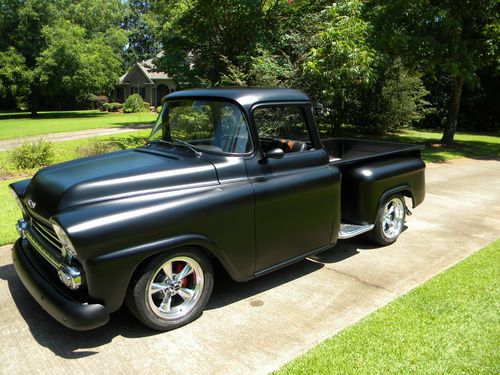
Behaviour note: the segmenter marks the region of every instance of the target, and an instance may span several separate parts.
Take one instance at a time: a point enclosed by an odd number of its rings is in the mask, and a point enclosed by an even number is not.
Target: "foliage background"
[[[359,133],[385,133],[415,127],[445,130],[442,143],[451,144],[456,127],[473,131],[496,132],[500,129],[499,110],[499,52],[500,39],[499,2],[492,0],[446,0],[438,2],[427,0],[339,0],[335,2],[323,0],[128,0],[2,0],[0,8],[0,109],[29,107],[35,116],[39,109],[66,109],[86,107],[93,95],[109,94],[121,74],[136,61],[154,58],[159,69],[168,72],[178,83],[180,88],[216,86],[279,86],[299,88],[325,107],[325,116],[319,119],[323,129],[332,134],[339,134],[343,127],[355,128]]]

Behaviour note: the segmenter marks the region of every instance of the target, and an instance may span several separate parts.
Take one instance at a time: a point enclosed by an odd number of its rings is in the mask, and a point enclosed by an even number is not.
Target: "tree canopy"
[[[176,80],[178,87],[243,85],[295,87],[301,89],[325,107],[327,116],[322,121],[335,133],[343,127],[352,126],[363,132],[379,132],[398,131],[409,126],[424,126],[444,129],[442,144],[451,145],[457,125],[478,129],[499,129],[498,99],[500,29],[498,1],[492,0],[416,0],[411,2],[404,0],[232,0],[3,0],[0,5],[0,107],[4,108],[26,102],[34,113],[40,105],[59,103],[62,107],[91,95],[109,92],[124,72],[135,62],[153,58],[159,70],[165,71]]]
[[[123,4],[118,0],[29,0],[19,1],[9,0],[1,4],[0,11],[0,29],[3,37],[0,43],[0,91],[4,97],[15,97],[19,100],[26,100],[33,114],[37,111],[41,100],[78,100],[93,92],[107,92],[115,85],[121,72],[120,54],[127,41],[125,32],[121,27],[125,10]]]

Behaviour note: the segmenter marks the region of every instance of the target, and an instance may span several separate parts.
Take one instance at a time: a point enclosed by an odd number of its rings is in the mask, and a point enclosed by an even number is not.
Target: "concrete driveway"
[[[146,123],[142,124],[135,124],[125,125],[121,127],[103,128],[66,132],[55,133],[11,139],[4,140],[0,140],[0,151],[6,151],[17,147],[26,142],[34,142],[42,139],[55,142],[72,140],[110,135],[114,135],[146,129],[151,129],[154,125],[150,123]]]
[[[0,371],[7,374],[24,373],[107,373],[124,374],[133,372],[195,374],[245,374],[266,373],[279,367],[289,360],[469,255],[500,236],[500,161],[464,159],[447,164],[430,164],[427,170],[427,199],[407,221],[408,228],[394,245],[378,249],[359,239],[343,241],[333,249],[257,280],[242,284],[232,282],[221,271],[216,274],[216,286],[211,300],[202,317],[190,325],[174,331],[160,334],[149,331],[136,322],[125,309],[113,315],[109,325],[90,332],[73,332],[59,325],[38,307],[18,280],[10,261],[10,247],[0,248]]]

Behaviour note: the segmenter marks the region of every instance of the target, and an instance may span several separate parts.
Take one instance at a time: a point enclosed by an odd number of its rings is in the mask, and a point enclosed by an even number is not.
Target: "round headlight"
[[[19,197],[13,188],[9,186],[9,190],[14,200],[18,206],[21,210],[23,215],[26,216],[27,213]]]
[[[55,222],[51,221],[52,226],[56,234],[60,241],[64,251],[67,253],[62,255],[65,255],[69,254],[73,257],[76,257],[77,255],[75,250],[65,231]]]

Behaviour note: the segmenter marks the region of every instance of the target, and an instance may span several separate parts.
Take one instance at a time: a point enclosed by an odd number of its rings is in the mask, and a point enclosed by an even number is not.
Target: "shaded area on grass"
[[[447,373],[452,374],[475,373],[499,373],[500,355],[497,348],[500,337],[500,318],[498,311],[500,296],[500,268],[500,238],[462,262],[365,318],[357,324],[332,337],[286,365],[274,374],[345,374],[400,373],[404,374],[423,373]]]
[[[0,112],[0,120],[17,119],[27,119],[35,121],[37,120],[46,119],[72,118],[99,117],[105,116],[108,113],[97,110],[77,110],[73,111],[56,111],[38,112],[37,116],[32,117],[30,112]]]

